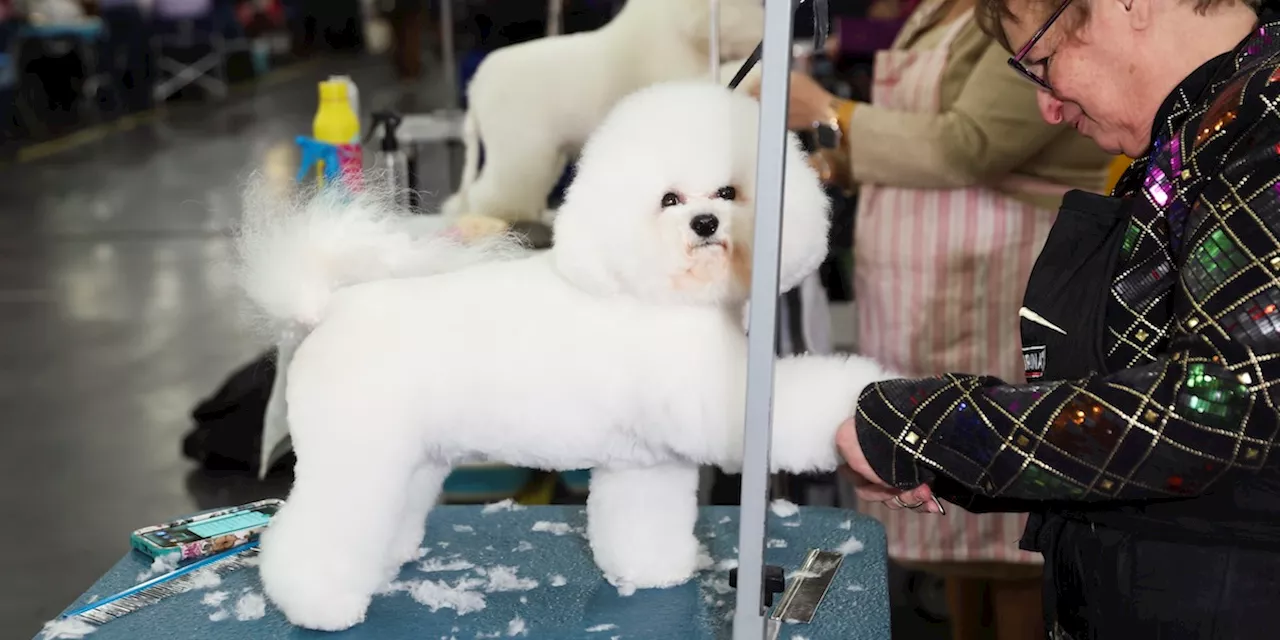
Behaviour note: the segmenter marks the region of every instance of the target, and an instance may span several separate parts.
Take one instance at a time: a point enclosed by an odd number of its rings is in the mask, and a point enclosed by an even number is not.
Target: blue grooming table
[[[315,632],[292,627],[268,601],[263,617],[240,621],[235,614],[235,602],[246,592],[262,594],[256,567],[226,573],[220,585],[177,595],[99,627],[88,640],[153,640],[184,637],[192,640],[314,638],[339,640],[456,639],[515,637],[566,640],[656,639],[665,640],[730,638],[734,600],[725,566],[708,568],[684,585],[669,589],[641,590],[625,597],[605,581],[592,561],[584,535],[586,516],[581,506],[542,506],[484,514],[480,506],[441,506],[430,514],[425,559],[454,564],[455,570],[424,573],[417,564],[406,565],[398,580],[441,580],[453,585],[464,577],[481,578],[475,568],[514,567],[517,577],[538,581],[532,589],[484,593],[485,608],[462,615],[446,607],[434,612],[403,591],[376,596],[364,623],[340,633]],[[799,514],[784,519],[770,513],[768,562],[795,571],[810,548],[836,549],[853,537],[864,547],[847,555],[812,624],[784,624],[778,640],[884,640],[891,637],[885,535],[879,522],[847,510],[801,507]],[[738,509],[734,507],[703,507],[696,532],[715,562],[736,557]],[[131,586],[150,564],[143,554],[131,551],[72,605],[76,606]],[[201,602],[215,590],[228,593],[221,608]],[[539,528],[561,531],[533,531],[538,521],[568,525]],[[227,617],[214,622],[209,617],[224,609]],[[476,566],[457,570],[459,560]]]

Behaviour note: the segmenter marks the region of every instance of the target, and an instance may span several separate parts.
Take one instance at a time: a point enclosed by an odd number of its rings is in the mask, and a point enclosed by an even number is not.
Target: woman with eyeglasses
[[[1035,88],[1044,120],[1069,125],[1107,150],[1136,158],[1110,196],[1068,192],[1028,284],[1020,315],[1027,383],[965,372],[878,384],[865,390],[837,439],[865,499],[939,518],[934,495],[978,511],[1031,513],[1020,547],[1044,554],[1045,618],[1054,639],[1268,639],[1280,637],[1271,616],[1280,599],[1280,156],[1280,13],[1230,0],[978,0],[979,23],[1014,55],[1008,63]]]
[[[923,376],[959,371],[1021,382],[1024,368],[1018,336],[1018,314],[1030,270],[1047,237],[1063,194],[1072,188],[1102,192],[1110,155],[1065,125],[1043,121],[1036,106],[1036,89],[1007,67],[1008,53],[975,23],[975,0],[925,0],[913,10],[890,48],[876,53],[870,103],[837,100],[805,74],[793,73],[789,117],[792,129],[826,128],[830,162],[821,166],[860,187],[853,252],[858,351],[908,375]],[[862,501],[858,508],[880,520],[886,528],[890,556],[901,566],[943,577],[953,640],[981,638],[985,610],[993,614],[998,640],[1030,640],[1044,635],[1040,606],[1041,554],[1018,549],[1017,539],[1026,522],[1026,514],[976,514],[952,507],[946,519],[927,520],[874,501]]]

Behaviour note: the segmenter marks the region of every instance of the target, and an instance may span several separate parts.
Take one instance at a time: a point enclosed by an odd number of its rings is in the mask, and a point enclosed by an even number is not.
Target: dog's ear
[[[808,163],[799,141],[794,133],[789,132],[785,174],[784,209],[779,274],[780,291],[787,291],[796,286],[819,267],[828,254],[830,226],[831,202],[815,169]]]
[[[553,224],[554,242],[553,258],[555,267],[560,274],[578,287],[595,296],[605,296],[616,294],[620,289],[620,284],[606,257],[607,248],[601,241],[601,231],[593,228],[596,223],[587,213],[564,207],[558,212]]]

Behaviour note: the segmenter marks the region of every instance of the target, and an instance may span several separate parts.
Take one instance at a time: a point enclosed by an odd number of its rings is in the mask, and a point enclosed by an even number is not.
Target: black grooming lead
[[[814,22],[814,29],[813,38],[815,51],[821,49],[825,46],[829,28],[828,0],[793,0],[793,14],[806,2],[811,2]],[[744,78],[757,63],[762,55],[763,41],[760,42],[739,69],[727,87],[732,90],[736,89]]]

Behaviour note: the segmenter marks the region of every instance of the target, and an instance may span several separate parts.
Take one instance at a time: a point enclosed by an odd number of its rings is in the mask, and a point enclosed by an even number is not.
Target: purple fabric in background
[[[906,20],[906,16],[894,19],[856,18],[841,17],[837,20],[837,27],[841,54],[869,55],[881,50],[889,49]]]

